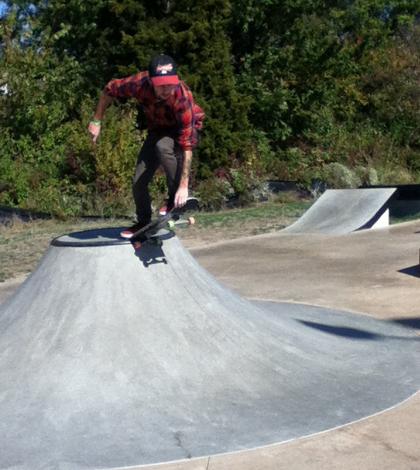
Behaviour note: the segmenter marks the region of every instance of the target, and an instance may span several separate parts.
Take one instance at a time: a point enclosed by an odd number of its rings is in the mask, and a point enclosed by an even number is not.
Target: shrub
[[[357,166],[355,169],[355,173],[357,177],[360,181],[361,185],[366,186],[378,185],[379,183],[379,178],[378,173],[376,169],[371,167],[367,167]]]
[[[414,183],[415,180],[412,174],[408,169],[396,164],[390,163],[382,166],[378,168],[378,173],[379,179],[382,184],[392,185],[401,184],[405,184]]]
[[[333,188],[355,188],[359,186],[361,182],[357,175],[352,171],[348,168],[340,163],[335,162],[329,164],[325,166],[321,173],[322,174],[322,178],[326,183],[328,187]]]
[[[216,177],[212,177],[198,183],[194,193],[199,199],[201,208],[208,210],[218,210],[224,207],[228,197],[233,192],[228,182],[224,179]]]

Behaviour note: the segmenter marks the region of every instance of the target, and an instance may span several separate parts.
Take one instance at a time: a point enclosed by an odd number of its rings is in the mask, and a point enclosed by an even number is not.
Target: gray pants
[[[133,193],[138,221],[143,222],[149,221],[152,215],[151,200],[148,187],[157,169],[162,166],[165,171],[168,189],[169,202],[173,203],[174,198],[179,185],[182,169],[183,154],[182,150],[176,141],[173,133],[162,131],[160,132],[149,132],[149,133],[140,151],[133,180]]]

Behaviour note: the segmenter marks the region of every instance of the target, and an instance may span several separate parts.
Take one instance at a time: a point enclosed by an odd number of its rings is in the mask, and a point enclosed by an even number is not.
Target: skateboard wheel
[[[168,223],[168,225],[169,229],[173,229],[175,226],[175,222],[173,220],[169,220]]]
[[[188,224],[190,225],[194,225],[195,223],[195,218],[193,217],[189,217],[188,220]]]

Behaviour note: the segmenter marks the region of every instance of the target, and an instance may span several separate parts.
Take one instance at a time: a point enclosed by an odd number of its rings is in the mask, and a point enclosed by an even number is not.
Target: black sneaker
[[[130,239],[136,232],[143,228],[150,223],[150,220],[148,221],[139,222],[128,228],[123,230],[120,234],[121,237],[126,239]]]

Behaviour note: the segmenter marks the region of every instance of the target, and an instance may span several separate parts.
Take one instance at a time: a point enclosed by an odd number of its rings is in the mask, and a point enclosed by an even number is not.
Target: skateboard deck
[[[186,213],[198,210],[199,206],[197,198],[190,197],[182,208],[174,208],[165,215],[161,215],[133,234],[130,240],[136,248],[140,248],[141,244],[152,238],[158,237],[162,229],[174,230],[177,225],[192,225],[196,222],[193,217],[183,218],[181,217]]]

